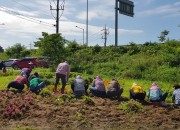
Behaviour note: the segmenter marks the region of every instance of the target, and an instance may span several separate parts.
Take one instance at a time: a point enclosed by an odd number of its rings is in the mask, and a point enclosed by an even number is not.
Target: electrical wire
[[[98,32],[97,32],[93,34],[92,34],[89,36],[87,37],[90,38],[97,36],[96,34],[100,34],[102,32],[100,31]]]
[[[28,10],[32,10],[33,9],[21,3],[16,1],[17,0],[11,0],[14,2],[28,9]],[[41,13],[47,16],[51,16],[46,13],[43,13],[47,11],[44,10],[39,10],[42,11]]]
[[[50,9],[51,15],[52,15],[55,20],[57,18],[53,15],[52,10],[51,0],[49,0],[50,5]]]
[[[52,25],[50,26],[56,26],[54,25],[53,24],[42,21],[28,16],[26,16],[17,12],[10,10],[4,7],[0,6],[0,11],[2,11],[6,13],[8,13],[15,16],[20,18],[23,19],[27,20],[31,22],[37,23],[45,25],[50,25],[48,26]]]
[[[63,0],[63,2],[61,3],[61,6],[63,6],[63,9],[65,5],[65,0]],[[62,11],[61,15],[59,16],[59,19],[61,18],[64,12],[64,9]],[[63,4],[64,3],[64,4]]]
[[[102,39],[98,37],[98,38],[91,40],[89,40],[89,42],[93,42],[99,40],[100,40]]]
[[[52,7],[51,0],[49,0],[51,10],[51,14],[54,18],[55,19],[57,18],[53,15],[52,11]],[[62,7],[62,5],[64,9],[65,4],[65,0],[63,0],[60,6]],[[64,12],[64,10],[63,8],[61,15],[60,14],[59,19],[61,18]],[[56,5],[54,0],[53,1],[55,5],[56,7],[57,5],[57,3]]]

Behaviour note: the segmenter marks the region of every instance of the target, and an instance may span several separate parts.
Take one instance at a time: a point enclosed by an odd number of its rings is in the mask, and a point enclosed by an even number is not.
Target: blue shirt
[[[172,101],[176,100],[175,101],[175,104],[180,105],[180,88],[179,88],[175,90],[172,95]]]

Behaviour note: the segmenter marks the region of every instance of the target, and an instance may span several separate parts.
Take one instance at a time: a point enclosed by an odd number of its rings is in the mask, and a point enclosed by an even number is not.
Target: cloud
[[[175,4],[174,2],[174,6],[179,6],[180,4],[180,2],[176,2]]]
[[[51,34],[56,32],[56,28],[51,26],[45,26],[41,24],[31,22],[6,13],[0,11],[0,17],[1,21],[5,23],[6,25],[0,28],[1,29],[0,34],[1,35],[0,40],[1,44],[4,48],[8,46],[12,45],[16,43],[21,43],[25,45],[29,44],[30,42],[35,41],[40,37],[42,32],[46,32]],[[81,23],[85,23],[86,17],[86,0],[77,1],[71,0],[73,1],[66,1],[65,8],[64,12],[59,22],[59,31],[63,36],[69,40],[73,40],[77,38],[82,39],[82,31],[74,26],[78,26],[82,28],[86,31],[86,25]],[[102,21],[110,20],[114,20],[114,11],[115,1],[107,0],[98,1],[96,0],[89,0],[89,21],[96,22],[98,24],[89,25],[89,41],[93,41],[93,44],[97,44],[96,38],[102,41],[101,37],[103,27],[97,25],[102,25]],[[49,5],[48,1],[44,2],[44,0],[39,0],[37,1],[33,0],[33,2],[28,1],[26,2],[19,2],[31,9],[26,8],[26,9],[21,6],[13,6],[11,9],[18,12],[32,17],[38,20],[49,23],[55,24],[55,19],[50,15],[45,15],[48,11],[50,14]],[[123,29],[119,29],[118,31],[120,35],[131,37],[145,33],[143,30],[130,30],[125,28]],[[110,32],[109,36],[113,37],[112,39],[114,40],[114,29],[110,27]],[[56,11],[53,12],[56,14]]]
[[[145,0],[143,1],[147,4],[149,4],[155,1],[156,0]]]
[[[89,5],[88,16],[89,21],[96,19],[103,19],[114,18],[114,5],[115,3],[111,1],[107,0],[103,0],[105,1],[93,1],[97,3],[90,3],[89,1]],[[79,12],[76,17],[77,18],[81,20],[86,20],[86,16],[87,14],[86,10],[83,10]]]
[[[180,9],[180,7],[178,6],[180,3],[179,2],[171,5],[165,5],[157,7],[153,9],[142,11],[141,12],[137,12],[137,16],[144,17],[146,17],[156,15],[163,15],[161,14],[166,15],[172,14],[173,15],[177,14]]]

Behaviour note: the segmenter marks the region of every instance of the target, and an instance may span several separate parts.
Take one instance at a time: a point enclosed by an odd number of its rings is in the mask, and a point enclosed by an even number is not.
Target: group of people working
[[[102,97],[114,98],[114,97],[118,99],[120,98],[122,93],[123,93],[123,89],[120,85],[118,81],[116,79],[112,79],[108,84],[107,91],[106,90],[104,83],[101,77],[102,76],[98,76],[93,80],[92,85],[93,86],[89,88],[90,92],[95,96]],[[61,93],[64,93],[65,85],[66,87],[66,83],[68,80],[69,75],[70,77],[70,66],[67,61],[64,62],[59,64],[56,70],[56,81],[54,89],[54,92],[57,93],[57,86],[59,82],[60,77],[61,78],[62,84]],[[157,83],[154,82],[150,88],[147,95],[148,99],[152,102],[165,102],[166,98],[167,98],[168,94],[167,92],[163,93],[161,89],[158,87]],[[88,85],[79,74],[73,82],[72,81],[71,87],[76,97],[81,97],[81,96],[86,94],[87,96]],[[137,83],[133,83],[129,93],[130,95],[130,99],[135,100],[144,100],[146,96],[146,93],[141,86],[140,87]],[[172,95],[172,102],[175,102],[176,105],[180,105],[180,85],[178,84],[177,84],[172,87],[175,89]]]
[[[32,70],[31,68],[23,68],[20,73],[20,75],[19,75],[12,81],[8,84],[6,91],[7,91],[11,88],[14,88],[18,90],[18,92],[22,92],[22,90],[23,90],[25,86],[23,85],[25,85],[29,88],[31,92],[35,92],[35,93],[39,91],[43,88],[45,87],[45,83],[43,80],[41,83],[39,76],[40,75],[36,72],[30,75],[30,74]]]
[[[6,91],[8,91],[12,86],[12,88],[16,88],[20,92],[24,89],[24,85],[26,85],[31,89],[29,90],[33,92],[37,92],[39,91],[43,88],[45,87],[45,82],[41,82],[39,78],[39,75],[36,71],[35,73],[30,75],[30,74],[32,70],[31,68],[23,68],[21,71],[20,75],[15,78],[17,79],[15,79],[8,84]],[[92,85],[89,89],[91,93],[95,96],[104,98],[104,97],[121,99],[120,98],[123,92],[123,88],[121,87],[119,83],[116,79],[113,79],[108,83],[107,92],[104,83],[101,77],[102,76],[98,76],[93,80]],[[58,94],[59,93],[57,90],[57,85],[59,84],[60,78],[62,85],[61,92],[63,95],[65,88],[66,84],[70,75],[70,66],[67,61],[64,62],[59,64],[56,70],[56,78],[54,88],[54,94]],[[88,85],[83,79],[79,74],[71,84],[71,88],[76,97],[80,97],[84,95],[88,95]],[[168,94],[167,92],[163,93],[162,91],[154,81],[148,92],[147,96],[151,102],[165,102],[166,97],[167,99]],[[140,87],[137,83],[133,83],[129,93],[130,95],[130,99],[135,100],[144,100],[146,96],[146,93],[141,86]],[[176,105],[180,105],[180,85],[178,84],[177,84],[172,87],[175,89],[172,95],[172,100]]]

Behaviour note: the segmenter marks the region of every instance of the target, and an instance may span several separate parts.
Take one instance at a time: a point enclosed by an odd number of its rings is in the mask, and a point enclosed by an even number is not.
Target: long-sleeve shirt
[[[151,89],[148,91],[148,95],[147,95],[149,99],[154,101],[159,100],[160,100],[160,99],[162,95],[162,91],[159,89]]]
[[[132,86],[132,88],[130,89],[132,89],[134,93],[144,93],[144,91],[141,86],[135,85],[136,86]]]
[[[108,87],[108,91],[112,91],[110,92],[115,91],[121,90],[120,89],[120,85],[117,81],[113,80],[114,81],[109,82]]]
[[[148,93],[147,97],[151,100],[153,101],[157,101],[161,99],[162,94],[162,90],[156,85],[158,84],[153,84],[155,85],[152,85],[148,92]]]
[[[96,80],[96,78],[93,82],[92,86],[97,87],[95,88],[99,91],[105,91],[105,86],[102,80]]]
[[[56,73],[63,74],[67,76],[68,78],[70,74],[70,65],[68,65],[68,64],[64,62],[65,63],[60,63],[57,68],[56,71]]]
[[[22,76],[17,76],[15,80],[13,80],[20,84],[24,85],[25,83],[29,88],[29,83],[26,77]]]
[[[20,71],[24,71],[25,72],[27,76],[29,76],[32,70],[33,69],[28,68],[24,68]]]
[[[173,92],[172,97],[172,101],[174,102],[175,100],[175,104],[180,105],[180,88],[178,89],[177,89]]]
[[[75,79],[73,82],[74,87],[74,91],[85,91],[85,83],[83,79]]]
[[[36,88],[40,82],[39,78],[34,78],[30,80],[30,89]]]

